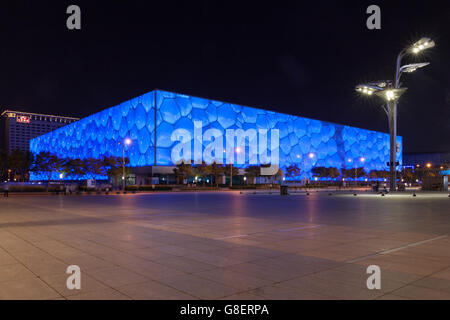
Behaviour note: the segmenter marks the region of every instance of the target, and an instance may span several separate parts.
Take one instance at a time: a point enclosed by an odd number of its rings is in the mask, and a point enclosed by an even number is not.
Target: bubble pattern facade
[[[203,133],[210,128],[218,129],[225,135],[225,129],[279,129],[279,147],[280,166],[283,170],[290,165],[297,164],[301,170],[301,177],[311,177],[311,169],[318,166],[344,168],[364,167],[367,173],[371,170],[388,170],[387,165],[389,158],[389,134],[326,122],[249,107],[163,91],[155,90],[92,115],[34,139],[30,141],[30,150],[36,154],[42,151],[48,151],[60,157],[79,158],[98,158],[102,156],[122,156],[122,141],[126,138],[132,139],[132,144],[126,147],[126,155],[130,160],[130,166],[135,167],[159,165],[173,165],[171,158],[172,148],[180,142],[171,140],[172,131],[182,127],[193,134],[194,121],[201,121]],[[401,166],[402,158],[402,137],[397,137],[399,148],[397,158]],[[202,141],[203,150],[211,141]],[[362,157],[365,161],[359,162]]]

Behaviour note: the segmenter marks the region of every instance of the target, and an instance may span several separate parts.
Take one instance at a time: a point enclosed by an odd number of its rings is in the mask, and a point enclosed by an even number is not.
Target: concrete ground
[[[78,196],[14,196],[0,199],[0,299],[450,299],[450,199],[447,194],[389,195],[384,197],[365,193],[357,196],[316,193],[286,196],[257,194],[241,194],[237,192],[170,193]],[[68,265],[78,265],[81,269],[81,290],[69,290],[66,286]],[[381,267],[381,289],[368,290],[366,269],[370,264]]]

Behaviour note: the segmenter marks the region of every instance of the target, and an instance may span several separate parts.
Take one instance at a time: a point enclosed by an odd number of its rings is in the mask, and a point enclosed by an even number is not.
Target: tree
[[[8,156],[6,152],[0,149],[0,181],[1,181],[7,176],[8,168]]]
[[[280,169],[278,169],[277,173],[274,175],[275,179],[278,178],[282,178],[284,176],[284,172]]]
[[[286,168],[286,176],[290,178],[294,178],[300,176],[301,172],[301,171],[297,164],[293,164],[295,165],[291,165]]]
[[[101,161],[100,167],[100,171],[102,176],[109,176],[107,177],[111,180],[119,181],[118,180],[117,178],[122,176],[123,172],[123,159],[120,157],[108,156],[110,157],[103,157]],[[125,157],[125,174],[129,174],[131,170],[127,166],[129,163],[129,159]]]
[[[327,168],[327,176],[332,179],[338,178],[341,174],[337,168],[335,167],[331,167]]]
[[[313,167],[311,170],[313,174],[314,177],[328,177],[329,172],[327,167]]]
[[[98,176],[101,176],[103,172],[103,167],[102,160],[94,158],[88,158],[82,160],[83,165],[86,170],[86,176],[91,179],[94,180],[94,185]]]
[[[343,177],[348,178],[354,179],[355,177],[358,178],[364,177],[366,174],[366,173],[363,167],[359,167],[361,168],[357,168],[347,169],[343,168],[341,169],[342,175]]]
[[[218,164],[215,162],[214,162],[210,165],[209,166],[209,171],[211,175],[214,179],[217,188],[219,185],[219,178],[225,174],[225,168],[222,164]],[[212,183],[212,179],[211,177],[211,181]]]
[[[318,177],[330,179],[334,179],[340,176],[340,174],[341,174],[337,168],[333,167],[313,167],[312,170],[313,176]],[[353,176],[354,178],[354,174],[353,172]],[[348,174],[347,171],[346,174]]]
[[[261,173],[261,167],[256,165],[249,165],[249,166],[245,168],[245,174],[250,177],[255,178],[255,177],[259,177]]]
[[[380,170],[371,170],[369,173],[369,178],[372,179],[385,179],[389,178],[389,173],[388,171]]]
[[[188,179],[191,175],[192,177],[192,168],[191,164],[185,164],[184,162],[180,162],[182,163],[177,164],[176,168],[173,169],[175,175],[177,180],[177,184],[183,184],[184,179]]]
[[[48,192],[50,182],[52,177],[52,173],[59,171],[63,164],[63,160],[54,155],[49,152],[41,152],[36,155],[33,167],[33,172],[40,173],[47,177],[47,190]]]
[[[30,151],[23,152],[22,150],[16,149],[9,156],[7,160],[8,166],[13,176],[22,181],[24,181],[28,179],[29,172],[32,166],[34,159],[33,155]]]
[[[414,169],[408,168],[403,168],[401,175],[403,178],[405,182],[410,183],[414,182],[417,178],[413,170]]]
[[[357,168],[356,169],[356,176],[357,178],[361,178],[366,176],[366,172],[364,168],[363,167],[359,167]]]
[[[232,164],[228,164],[224,166],[224,171],[225,175],[230,175],[231,171],[231,167],[232,169],[232,176],[237,176],[239,173],[239,169],[234,166],[230,165]]]
[[[197,164],[193,166],[192,167],[192,175],[196,177],[199,180],[206,180],[206,176],[207,177],[211,174],[211,170],[208,167],[205,162],[200,163],[202,164]]]
[[[63,165],[64,171],[67,177],[71,178],[73,180],[77,180],[83,177],[84,176],[86,171],[83,165],[83,164],[82,160],[78,158],[74,159],[67,158],[66,160],[65,158]]]

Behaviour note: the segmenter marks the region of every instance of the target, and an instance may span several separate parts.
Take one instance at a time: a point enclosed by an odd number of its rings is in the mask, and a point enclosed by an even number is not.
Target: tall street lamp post
[[[397,57],[394,81],[389,80],[373,82],[365,84],[361,84],[356,87],[356,90],[361,93],[367,95],[375,94],[384,100],[383,108],[388,117],[390,137],[390,159],[389,163],[390,171],[390,191],[396,191],[396,159],[397,145],[396,141],[397,133],[397,114],[398,100],[403,93],[408,89],[406,88],[401,88],[401,84],[400,80],[403,73],[410,73],[429,64],[430,63],[417,63],[401,66],[401,62],[404,56],[409,53],[417,54],[426,49],[434,47],[435,45],[434,41],[428,38],[422,38],[410,47],[409,47],[402,50]]]
[[[125,147],[131,144],[131,139],[127,138],[123,141],[122,145],[123,149],[122,173],[122,190],[125,191]]]

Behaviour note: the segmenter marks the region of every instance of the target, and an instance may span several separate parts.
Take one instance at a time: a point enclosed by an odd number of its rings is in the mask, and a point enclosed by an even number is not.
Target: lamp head
[[[382,91],[386,87],[391,85],[393,81],[387,80],[382,80],[378,81],[375,81],[363,84],[360,84],[355,87],[356,91],[362,94],[367,95],[371,95],[377,92],[378,91]]]
[[[389,88],[379,91],[378,90],[375,94],[384,100],[389,102],[392,101],[398,100],[403,93],[408,89],[406,88]]]
[[[425,37],[423,37],[418,41],[414,43],[410,49],[413,52],[411,53],[417,54],[426,49],[431,48],[435,46],[435,42],[429,38]]]
[[[424,62],[426,63],[417,63],[405,65],[400,68],[400,72],[402,73],[406,72],[407,73],[411,73],[418,69],[419,68],[425,67],[425,66],[429,65],[429,62]]]

